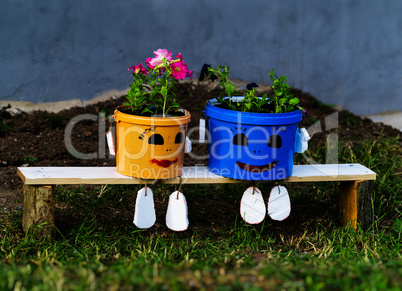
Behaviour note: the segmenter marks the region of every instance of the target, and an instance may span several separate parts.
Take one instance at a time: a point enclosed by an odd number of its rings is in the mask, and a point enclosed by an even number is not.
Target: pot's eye
[[[158,145],[162,145],[164,144],[164,140],[162,136],[159,134],[153,134],[153,135],[149,137],[148,143],[151,144]]]
[[[280,148],[282,145],[282,139],[278,134],[277,136],[276,134],[271,136],[268,142],[268,146],[274,148]]]
[[[247,146],[248,144],[248,139],[246,135],[242,133],[238,133],[240,134],[236,134],[233,139],[233,144],[236,145],[243,146]]]
[[[180,132],[176,135],[175,140],[175,144],[179,144],[183,143],[184,139],[184,134],[181,132]]]

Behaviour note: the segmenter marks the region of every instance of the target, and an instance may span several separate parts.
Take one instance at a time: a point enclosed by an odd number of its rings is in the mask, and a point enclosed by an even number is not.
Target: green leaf
[[[225,92],[229,95],[231,95],[235,90],[235,88],[233,84],[229,82],[228,82],[225,87]]]
[[[150,112],[152,114],[155,112],[151,111],[147,106],[141,113],[142,114],[148,112]]]
[[[177,105],[173,105],[168,108],[166,112],[168,112],[173,108],[179,108],[180,107],[178,103]]]
[[[161,95],[165,97],[167,96],[167,88],[163,86],[161,89]]]
[[[298,104],[300,100],[296,97],[294,98],[293,98],[289,100],[289,104],[294,105]]]
[[[273,81],[275,73],[274,75],[274,69],[270,69],[272,70],[267,74],[271,77],[272,82]]]
[[[155,90],[156,91],[152,91],[149,96],[151,100],[152,99],[153,99],[157,93],[160,93],[158,92]]]
[[[180,105],[176,102],[172,101],[171,105],[172,103],[171,107],[180,107]]]

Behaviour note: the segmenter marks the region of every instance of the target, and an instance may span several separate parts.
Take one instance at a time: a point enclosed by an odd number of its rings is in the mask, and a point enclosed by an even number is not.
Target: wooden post
[[[50,238],[54,236],[55,232],[54,208],[54,204],[52,188],[51,186],[39,186],[23,185],[23,194],[24,198],[23,205],[23,212],[22,223],[24,232],[31,231],[35,230],[35,238]],[[39,226],[33,228],[32,225]]]
[[[340,221],[342,225],[346,225],[350,222],[353,229],[356,229],[357,217],[357,181],[341,181],[339,186],[340,200]]]
[[[342,225],[346,225],[350,222],[353,229],[357,229],[356,228],[358,222],[364,231],[371,226],[373,218],[372,217],[372,206],[371,201],[373,193],[373,181],[341,181],[339,187],[340,191],[340,220]]]

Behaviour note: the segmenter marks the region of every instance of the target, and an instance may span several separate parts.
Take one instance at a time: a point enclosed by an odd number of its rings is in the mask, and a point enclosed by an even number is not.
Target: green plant
[[[261,97],[256,97],[255,94],[256,89],[255,88],[259,86],[255,83],[251,83],[247,84],[247,90],[244,94],[244,99],[242,99],[242,101],[237,103],[237,105],[240,111],[247,112],[253,112],[257,113],[264,112],[267,110],[263,107],[269,103],[270,99],[267,96],[267,94],[265,94]]]
[[[128,101],[125,105],[131,106],[132,111],[140,115],[147,114],[154,114],[161,113],[164,118],[171,109],[181,107],[176,101],[174,90],[178,80],[182,80],[186,77],[192,78],[193,71],[188,70],[187,66],[184,61],[180,53],[176,55],[176,59],[172,59],[172,53],[164,49],[159,49],[154,52],[155,57],[146,59],[147,68],[143,67],[142,63],[131,67],[127,70],[131,70],[133,75],[133,81],[126,97]]]
[[[286,83],[287,79],[286,75],[278,78],[274,72],[274,68],[268,73],[273,83],[271,87],[275,96],[270,100],[275,106],[275,113],[280,113],[293,111],[297,108],[301,108],[297,106],[300,100],[291,93],[291,87]]]
[[[24,164],[31,164],[37,161],[37,158],[29,155],[29,156],[23,158],[22,160]]]
[[[4,135],[6,131],[11,130],[13,130],[13,128],[9,126],[3,121],[1,121],[0,124],[0,136],[3,136]]]
[[[255,96],[255,88],[259,86],[255,83],[249,83],[244,94],[244,98],[236,102],[232,102],[232,96],[240,94],[240,92],[236,91],[234,85],[228,80],[229,71],[229,67],[220,65],[216,69],[207,64],[204,64],[201,70],[200,81],[204,80],[207,75],[212,81],[219,79],[219,84],[223,87],[225,91],[221,93],[217,99],[220,103],[225,105],[227,109],[245,112],[266,113],[283,113],[293,111],[297,109],[302,109],[298,104],[300,100],[292,95],[290,86],[286,84],[286,76],[277,77],[272,69],[268,75],[269,75],[273,83],[271,87],[274,95],[272,98],[268,98],[267,93],[260,97]]]
[[[204,64],[201,71],[200,77],[200,81],[203,81],[205,76],[207,76],[213,81],[219,78],[219,84],[224,88],[225,92],[222,92],[218,100],[219,102],[223,103],[227,103],[228,107],[233,110],[236,108],[236,105],[232,105],[231,98],[232,94],[240,94],[240,92],[236,91],[234,85],[230,82],[228,78],[229,72],[229,66],[225,66],[219,65],[218,68],[214,68],[210,65]],[[224,99],[225,93],[228,98]]]

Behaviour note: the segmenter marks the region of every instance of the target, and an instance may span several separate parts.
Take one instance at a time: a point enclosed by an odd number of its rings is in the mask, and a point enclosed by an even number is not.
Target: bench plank
[[[144,180],[128,177],[118,173],[115,167],[19,167],[18,174],[26,185],[51,185],[74,184],[143,184]],[[324,165],[295,165],[292,176],[284,180],[284,182],[309,182],[332,181],[364,181],[376,179],[376,174],[369,169],[359,164],[328,164]],[[222,177],[209,171],[206,166],[194,166],[192,167],[184,167],[183,171],[182,180],[182,184],[204,184],[227,183],[241,183],[245,181]],[[181,182],[179,178],[157,181],[164,184],[177,184]],[[147,180],[151,183],[155,180]]]

